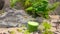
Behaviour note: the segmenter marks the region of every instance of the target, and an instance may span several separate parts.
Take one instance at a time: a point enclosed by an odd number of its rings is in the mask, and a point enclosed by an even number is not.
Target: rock
[[[31,20],[33,20],[33,18],[26,13],[25,12],[24,10],[17,10],[16,12],[15,10],[14,16],[15,14],[18,18],[20,23],[26,23]]]
[[[18,20],[16,16],[8,16],[10,17],[6,17],[4,20],[5,23],[10,26],[16,26],[18,24]]]
[[[34,32],[33,34],[38,34],[38,32]]]
[[[11,10],[11,9],[8,9],[5,14],[3,14],[4,16],[3,17],[0,17],[0,18],[3,18],[2,20],[0,19],[1,20],[1,23],[0,23],[1,25],[5,25],[9,27],[12,26],[14,27],[18,26],[18,24],[25,24],[26,26],[27,22],[32,20],[35,20],[30,16],[28,14],[26,14],[24,10]],[[3,17],[4,17],[4,18]]]
[[[3,32],[3,34],[10,34],[7,32]]]
[[[37,22],[42,23],[44,19],[41,17],[37,17],[36,20]]]
[[[0,20],[5,18],[5,17],[7,14],[7,12],[6,12],[1,15],[0,16]]]
[[[38,17],[35,19],[36,18],[31,18],[33,17],[29,15],[23,10],[15,10],[14,8],[14,10],[7,8],[6,7],[5,12],[7,13],[3,14],[5,16],[1,17],[0,16],[1,20],[0,18],[1,22],[0,24],[5,25],[9,27],[11,26],[15,27],[23,24],[27,25],[27,22],[30,21],[36,21],[40,23],[44,20],[43,19],[42,17]],[[3,18],[3,19],[2,20],[2,18]]]

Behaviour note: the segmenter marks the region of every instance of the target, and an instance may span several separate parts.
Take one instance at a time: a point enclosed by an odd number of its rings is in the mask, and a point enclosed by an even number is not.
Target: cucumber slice
[[[37,31],[39,24],[40,23],[29,21],[28,24],[28,30],[31,32]]]

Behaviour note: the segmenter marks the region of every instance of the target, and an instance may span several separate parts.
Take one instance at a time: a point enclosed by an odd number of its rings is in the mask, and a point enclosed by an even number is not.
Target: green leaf
[[[43,17],[47,19],[49,19],[49,15],[48,14],[44,14]]]
[[[25,6],[29,5],[30,4],[30,0],[26,0],[25,2]]]
[[[51,12],[51,10],[54,10],[58,6],[59,2],[55,3],[53,5],[48,3],[48,0],[34,0],[33,1],[31,0],[32,4],[31,6],[26,9],[28,13],[28,11],[31,11],[29,13],[31,13],[37,17],[40,16],[47,19],[49,18],[49,14]],[[36,15],[37,15],[37,16]]]
[[[55,9],[59,6],[60,2],[55,2],[57,3],[54,3],[50,9],[50,10],[54,10]]]
[[[25,10],[27,11],[32,11],[33,9],[33,7],[30,7]]]

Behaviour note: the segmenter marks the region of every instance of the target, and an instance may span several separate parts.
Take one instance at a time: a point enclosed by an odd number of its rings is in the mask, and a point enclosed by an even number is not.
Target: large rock
[[[28,21],[32,21],[33,19],[31,16],[27,15],[27,12],[26,14],[24,10],[9,10],[9,8],[6,12],[5,14],[4,12],[4,14],[0,16],[0,24],[3,25],[5,25],[9,27],[10,26],[14,26],[14,27],[18,25],[19,24],[27,24]],[[4,26],[2,26],[2,27],[3,27]]]

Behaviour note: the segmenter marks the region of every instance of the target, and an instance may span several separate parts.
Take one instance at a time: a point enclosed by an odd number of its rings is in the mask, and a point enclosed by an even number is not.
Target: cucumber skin
[[[28,24],[28,28],[29,32],[33,32],[38,30],[38,26],[35,26]]]

